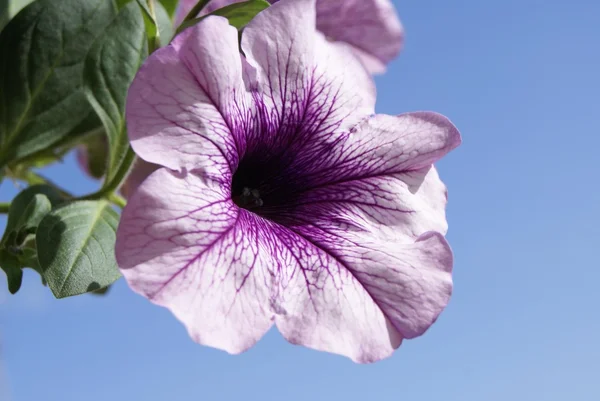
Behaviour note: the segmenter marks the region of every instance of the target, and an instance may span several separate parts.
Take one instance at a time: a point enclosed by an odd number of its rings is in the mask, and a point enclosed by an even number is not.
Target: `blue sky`
[[[246,354],[235,356],[193,344],[182,326],[167,312],[129,291],[121,280],[106,298],[84,296],[55,301],[36,275],[27,273],[21,292],[14,296],[7,294],[4,277],[0,277],[0,341],[1,345],[0,394],[9,387],[10,401],[191,400],[324,400],[565,401],[596,401],[600,399],[600,290],[600,265],[597,254],[600,249],[599,125],[595,122],[600,114],[600,23],[600,2],[593,0],[465,0],[459,1],[403,0],[396,3],[407,32],[405,51],[378,80],[378,112],[395,113],[417,110],[433,110],[448,115],[463,133],[463,145],[439,164],[440,173],[449,188],[449,240],[455,253],[455,291],[449,306],[434,326],[422,337],[405,343],[392,358],[373,365],[356,365],[345,358],[289,345],[274,330]],[[97,185],[79,174],[71,156],[64,164],[50,168],[46,173],[81,194]],[[5,183],[0,189],[0,200],[6,201],[17,192]]]

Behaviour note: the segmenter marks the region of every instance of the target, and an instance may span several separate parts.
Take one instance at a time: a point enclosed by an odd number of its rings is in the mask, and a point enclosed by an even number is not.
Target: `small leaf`
[[[39,263],[37,257],[37,250],[34,248],[26,247],[22,249],[22,253],[19,258],[20,263],[23,268],[27,267],[32,269],[36,271],[41,274]],[[35,245],[35,242],[32,243]]]
[[[115,16],[114,2],[105,0],[37,0],[26,7],[10,21],[0,34],[0,168],[14,160],[22,158],[52,146],[71,133],[88,115],[91,110],[81,90],[83,61],[92,43]]]
[[[38,225],[45,216],[47,214],[51,211],[51,204],[48,198],[42,194],[36,194],[25,209],[17,225],[19,231],[16,240],[16,245],[18,246],[24,243],[28,235],[34,235]]]
[[[195,18],[185,22],[179,27],[177,31],[180,32],[185,29],[196,24],[208,16],[213,15],[222,16],[228,19],[230,25],[234,26],[239,30],[249,23],[257,14],[270,6],[270,3],[264,0],[250,0],[245,2],[235,3],[230,5],[216,10],[211,13],[201,17]]]
[[[9,293],[14,294],[21,288],[23,273],[20,264],[17,257],[11,253],[6,249],[0,248],[0,267],[6,274],[8,283]]]
[[[9,16],[9,0],[0,0],[0,32],[4,26],[8,21],[10,17]]]
[[[159,45],[162,46],[168,45],[174,34],[174,30],[173,23],[170,16],[167,11],[162,5],[161,3],[156,3],[155,11],[159,34]]]
[[[124,7],[102,35],[94,43],[85,61],[84,74],[84,90],[88,100],[101,120],[107,133],[109,146],[109,161],[107,167],[106,182],[111,181],[124,159],[128,146],[124,116],[125,102],[128,89],[140,66],[147,56],[147,48],[144,24],[142,13],[137,5],[132,2]]]
[[[9,12],[9,19],[13,17],[15,15],[22,9],[29,4],[36,0],[8,0],[9,8],[8,6]]]
[[[46,185],[34,185],[20,192],[13,200],[9,208],[8,219],[3,237],[0,243],[0,266],[6,273],[8,278],[10,291],[14,293],[20,288],[22,275],[22,268],[29,267],[39,272],[39,267],[35,245],[35,233],[40,222],[50,212],[52,207],[58,204],[64,200],[56,189]]]
[[[160,0],[160,2],[164,8],[170,18],[172,18],[175,14],[179,1],[177,0]]]
[[[222,16],[228,19],[230,25],[240,29],[249,23],[257,14],[270,6],[270,3],[264,0],[252,0],[239,3],[235,3],[217,10],[208,15],[215,15]]]
[[[153,3],[153,9],[150,9],[147,4],[147,0],[136,0],[143,11],[143,15],[146,28],[149,45],[151,49],[155,49],[167,45],[173,36],[173,24],[169,15],[161,3],[160,3],[155,0],[151,0]]]
[[[121,9],[132,0],[116,0],[116,4],[119,11]]]
[[[108,286],[92,291],[89,293],[92,295],[98,296],[102,296],[106,295],[109,291],[111,287],[112,286]]]
[[[45,215],[50,212],[52,206],[60,203],[63,199],[55,189],[46,185],[35,185],[25,189],[16,196],[11,203],[4,235],[0,244],[15,246],[21,246],[25,238],[18,239],[16,235],[12,244],[8,242],[9,236],[12,233],[27,232],[34,233],[36,228]]]
[[[53,211],[44,218],[40,224],[36,235],[39,264],[46,280],[56,298],[61,298],[98,290],[111,284],[118,279],[120,275],[114,255],[114,247],[116,236],[116,230],[119,218],[117,214],[106,201],[78,201],[59,208]]]

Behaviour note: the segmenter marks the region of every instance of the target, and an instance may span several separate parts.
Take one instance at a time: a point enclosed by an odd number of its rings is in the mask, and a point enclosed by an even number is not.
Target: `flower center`
[[[232,190],[232,198],[234,202],[239,206],[246,209],[251,210],[263,206],[264,202],[260,197],[260,193],[258,189],[252,189],[244,186],[240,194],[234,195]]]
[[[267,172],[268,167],[261,163],[257,163],[244,158],[240,163],[236,171],[233,176],[232,183],[231,197],[235,204],[242,208],[255,211],[255,209],[260,208],[265,204],[265,198],[267,187],[265,181],[270,176]],[[271,172],[274,170],[271,167]]]
[[[231,196],[234,203],[240,207],[261,215],[271,215],[274,208],[278,209],[289,202],[289,196],[293,191],[293,184],[294,178],[285,173],[285,169],[282,165],[279,158],[275,157],[266,158],[266,160],[258,157],[246,156],[242,160],[233,176],[232,183]]]

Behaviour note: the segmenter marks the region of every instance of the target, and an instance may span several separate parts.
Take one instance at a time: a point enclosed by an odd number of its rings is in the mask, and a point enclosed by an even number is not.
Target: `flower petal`
[[[298,165],[305,177],[312,177],[317,186],[344,181],[354,181],[366,177],[390,175],[416,170],[430,166],[461,143],[460,134],[454,125],[444,116],[431,112],[414,112],[397,116],[379,115],[366,119],[338,138],[335,148],[328,152],[323,152],[317,161]]]
[[[388,238],[394,238],[403,243],[411,242],[426,231],[446,232],[445,208],[447,200],[447,192],[436,171],[431,165],[460,143],[460,134],[448,119],[436,113],[419,112],[405,114],[397,117],[380,115],[367,119],[350,131],[341,136],[329,152],[319,152],[319,158],[296,161],[294,168],[302,172],[302,182],[295,183],[295,187],[304,189],[296,193],[291,204],[286,208],[274,210],[272,218],[286,226],[295,225],[296,220],[311,216],[311,221],[334,222],[362,230],[381,233]]]
[[[274,215],[272,219],[289,228],[312,226],[337,233],[344,238],[346,231],[368,232],[370,236],[375,236],[402,244],[412,243],[419,236],[429,231],[434,231],[445,234],[447,230],[445,211],[447,200],[447,191],[435,168],[431,167],[415,171],[387,176],[377,176],[356,181],[343,181],[311,190],[298,197],[296,203]]]
[[[389,356],[400,344],[403,338],[411,338],[423,333],[435,320],[448,301],[452,287],[450,271],[452,264],[452,255],[443,237],[437,233],[426,233],[414,243],[404,245],[378,242],[354,243],[313,227],[298,235],[285,230],[278,233],[282,246],[278,254],[289,274],[282,276],[281,287],[280,310],[276,317],[276,325],[285,338],[294,343],[325,351],[346,355],[355,361],[363,363],[376,361]]]
[[[356,54],[363,62],[371,73],[385,73],[385,65],[396,57],[402,48],[404,33],[393,4],[388,0],[317,0],[317,29],[333,40],[347,43],[353,47]]]
[[[363,118],[373,113],[375,101],[375,92],[372,80],[360,62],[344,47],[327,42],[315,29],[315,0],[298,0],[294,1],[280,1],[258,14],[246,27],[242,36],[242,48],[249,64],[256,70],[256,101],[260,106],[263,118],[255,134],[261,137],[249,138],[248,143],[259,142],[272,153],[292,149],[296,157],[301,157],[305,148],[334,143],[338,133],[349,129]]]
[[[130,198],[133,193],[150,174],[157,170],[160,166],[155,164],[149,163],[143,160],[139,159],[134,163],[134,165],[120,189],[121,194],[126,198]]]
[[[244,210],[240,210],[231,202],[228,189],[213,181],[190,174],[180,176],[162,167],[148,177],[132,196],[123,212],[117,234],[116,257],[122,272],[130,287],[153,302],[169,309],[184,323],[193,339],[199,343],[225,350],[231,353],[239,353],[251,347],[272,326],[272,314],[268,308],[272,274],[269,270],[273,263],[260,252],[262,245],[262,220]]]
[[[399,20],[393,4],[388,0],[317,0],[316,7],[317,29],[321,32],[330,40],[347,43],[352,49],[354,53],[363,63],[369,72],[376,74],[385,72],[387,63],[394,59],[402,48],[404,36],[403,28]],[[200,15],[205,15],[218,9],[245,0],[212,0],[205,6]],[[197,2],[197,0],[181,0],[176,17],[177,26]],[[267,0],[272,4],[278,0]]]
[[[126,112],[129,136],[133,149],[143,160],[176,170],[191,169],[208,161],[224,173],[236,165],[238,155],[236,141],[233,131],[237,129],[240,114],[246,113],[244,84],[242,78],[242,66],[239,52],[237,30],[229,25],[225,18],[212,16],[177,36],[171,44],[154,52],[140,69],[129,91]]]

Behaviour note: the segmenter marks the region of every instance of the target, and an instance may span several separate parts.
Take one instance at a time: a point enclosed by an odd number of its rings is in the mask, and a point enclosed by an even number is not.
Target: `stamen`
[[[236,203],[241,206],[245,208],[250,209],[254,207],[259,207],[263,206],[263,200],[261,199],[259,190],[255,189],[251,189],[247,187],[244,187],[241,194],[238,198]]]

